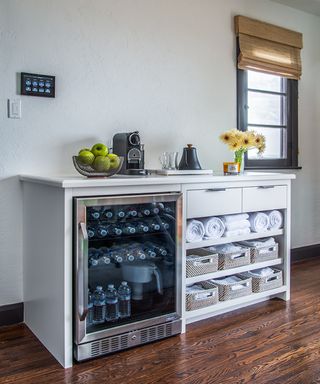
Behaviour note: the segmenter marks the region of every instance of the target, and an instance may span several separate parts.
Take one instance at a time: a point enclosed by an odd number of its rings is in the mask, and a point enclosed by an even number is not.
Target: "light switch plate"
[[[11,118],[16,119],[20,119],[21,117],[21,99],[8,99],[8,117]]]

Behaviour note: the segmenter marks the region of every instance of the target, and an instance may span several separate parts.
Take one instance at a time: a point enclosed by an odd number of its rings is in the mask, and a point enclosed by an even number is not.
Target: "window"
[[[298,130],[297,125],[298,115],[297,111],[298,97],[298,89],[297,80],[290,79],[276,75],[255,71],[237,69],[238,101],[238,129],[243,131],[248,130],[253,130],[264,135],[266,139],[266,149],[262,156],[257,154],[257,150],[250,150],[245,155],[245,169],[298,168]]]

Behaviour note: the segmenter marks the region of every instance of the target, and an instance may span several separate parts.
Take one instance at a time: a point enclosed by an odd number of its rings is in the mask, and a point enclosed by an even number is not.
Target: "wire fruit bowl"
[[[72,158],[75,169],[82,175],[88,177],[110,177],[118,173],[120,170],[122,166],[124,159],[123,157],[119,156],[120,162],[118,167],[105,172],[98,172],[90,165],[86,165],[82,163],[78,160],[77,156],[73,156]]]

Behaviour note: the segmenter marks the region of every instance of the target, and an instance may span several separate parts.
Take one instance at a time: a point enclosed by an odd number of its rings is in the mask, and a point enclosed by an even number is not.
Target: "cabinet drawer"
[[[247,212],[268,210],[286,208],[287,204],[287,186],[273,186],[271,185],[269,186],[253,187],[243,188],[243,212]]]
[[[187,218],[191,218],[204,217],[228,214],[241,212],[242,194],[242,188],[231,188],[227,189],[223,188],[212,188],[212,189],[189,191],[187,197]]]

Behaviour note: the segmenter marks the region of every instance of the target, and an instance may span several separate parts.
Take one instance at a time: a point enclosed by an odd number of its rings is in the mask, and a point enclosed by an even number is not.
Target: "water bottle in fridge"
[[[136,229],[135,226],[130,223],[123,223],[121,227],[123,233],[127,235],[131,235],[136,233]]]
[[[136,223],[136,232],[141,234],[146,233],[150,232],[149,231],[149,227],[147,223],[145,222],[140,222]]]
[[[139,210],[141,216],[147,217],[151,215],[151,211],[148,206],[144,205],[145,206],[141,206]]]
[[[166,231],[170,229],[170,224],[164,220],[161,220],[161,229]]]
[[[109,265],[111,262],[111,257],[109,249],[106,247],[102,247],[99,249],[100,253],[99,251],[98,265],[105,266],[105,265]]]
[[[116,321],[119,317],[119,307],[118,294],[113,284],[109,284],[106,291],[106,318],[105,316],[106,321]]]
[[[107,237],[109,233],[108,228],[108,226],[104,225],[100,225],[97,227],[96,234],[97,237],[102,239]]]
[[[125,218],[126,214],[125,210],[122,208],[120,207],[117,209],[116,216],[119,220],[120,218],[120,220]]]
[[[102,287],[103,286],[97,286],[93,296],[93,324],[99,324],[104,323],[106,315],[106,295]]]
[[[157,203],[152,203],[150,207],[151,207],[151,210],[152,214],[157,215],[159,214],[160,210]]]
[[[96,235],[96,228],[92,226],[87,226],[87,230],[88,238],[91,239],[95,237]]]
[[[161,226],[156,222],[158,221],[153,220],[153,221],[149,223],[149,227],[150,227],[152,231],[156,232],[161,230]]]
[[[101,215],[103,220],[109,220],[113,218],[114,214],[114,213],[113,209],[109,208],[105,208],[105,210],[104,208]]]
[[[135,260],[137,260],[141,261],[146,259],[146,254],[144,253],[140,244],[133,244],[130,248],[130,250],[134,256],[135,258]]]
[[[110,235],[117,236],[121,236],[122,234],[122,230],[120,226],[115,224],[113,224],[108,226],[108,232]]]
[[[89,248],[88,251],[88,266],[89,268],[96,267],[98,264],[98,260],[99,254],[97,249],[95,248]]]
[[[119,303],[119,317],[122,318],[130,317],[131,315],[131,290],[126,281],[123,281],[119,287],[118,289]]]
[[[94,306],[93,302],[94,300],[93,295],[90,290],[89,288],[88,291],[88,306],[87,321],[87,325],[92,325],[93,323],[94,310]]]
[[[99,220],[101,215],[100,208],[98,207],[88,207],[87,210],[87,216],[89,220]]]
[[[126,210],[126,217],[130,218],[131,217],[137,217],[138,213],[137,209],[134,207],[128,207]]]
[[[121,255],[123,256],[123,260],[126,262],[131,262],[135,261],[135,257],[131,251],[130,247],[128,245],[124,245],[123,250],[122,248]]]
[[[147,257],[152,259],[156,258],[157,255],[155,251],[149,246],[143,246],[142,250],[147,256]]]
[[[110,253],[110,256],[115,263],[122,263],[124,260],[122,253],[120,248],[113,248]]]

